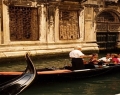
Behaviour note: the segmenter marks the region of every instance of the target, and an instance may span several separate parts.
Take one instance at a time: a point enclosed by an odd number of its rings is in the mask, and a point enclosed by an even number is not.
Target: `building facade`
[[[120,29],[120,8],[119,6],[120,2],[117,0],[2,0],[0,4],[1,6],[1,12],[0,10],[1,16],[0,22],[1,27],[0,38],[0,52],[1,50],[0,56],[20,56],[25,54],[25,52],[31,52],[31,54],[37,55],[46,54],[67,53],[74,49],[75,45],[81,45],[83,49],[84,52],[95,52],[104,49],[112,49],[119,48],[120,46],[120,39],[119,35]]]

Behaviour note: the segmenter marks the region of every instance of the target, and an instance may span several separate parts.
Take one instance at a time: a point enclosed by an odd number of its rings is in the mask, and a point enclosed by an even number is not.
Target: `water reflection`
[[[32,59],[37,69],[44,68],[46,67],[47,68],[55,67],[57,70],[57,68],[61,68],[65,66],[66,65],[71,65],[71,62],[69,57],[67,56],[58,57],[57,55],[57,57],[47,58],[42,58],[42,59],[37,56],[38,57],[32,58]]]
[[[116,75],[111,75],[98,77],[86,79],[82,80],[82,79],[78,81],[74,81],[58,82],[54,82],[42,84],[43,83],[38,83],[33,85],[20,95],[114,95],[118,93],[120,93],[120,75],[118,74],[114,74]]]

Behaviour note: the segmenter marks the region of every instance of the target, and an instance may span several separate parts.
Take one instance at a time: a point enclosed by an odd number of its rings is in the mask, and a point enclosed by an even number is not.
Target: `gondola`
[[[113,74],[120,73],[120,64],[116,64],[118,65],[114,64],[110,63],[111,64],[105,65],[105,64],[101,66],[97,65],[94,65],[94,68],[89,66],[86,64],[85,68],[86,66],[86,68],[78,70],[72,70],[70,66],[66,66],[62,68],[46,68],[37,70],[38,76],[39,74],[38,78],[38,81],[41,82],[56,81],[63,81],[74,80],[79,79],[77,80],[90,77],[94,77],[104,75],[109,75]]]
[[[18,77],[11,80],[0,85],[0,95],[18,95],[19,94],[25,89],[33,82],[36,77],[37,73],[36,75],[36,69],[33,64],[31,60],[28,55],[30,54],[26,53],[25,58],[26,58],[27,66],[25,71],[19,76]]]
[[[77,70],[61,69],[50,69],[48,68],[47,70],[47,68],[40,70],[37,71],[38,75],[39,74],[38,78],[39,76],[38,80],[39,78],[39,82],[46,82],[50,81],[48,82],[55,81],[66,81],[73,80],[71,81],[83,79],[87,78],[86,79],[91,77],[91,78],[99,76],[113,75],[117,73],[120,73],[120,65],[108,65],[110,66],[97,67],[97,66],[93,69],[85,69]]]

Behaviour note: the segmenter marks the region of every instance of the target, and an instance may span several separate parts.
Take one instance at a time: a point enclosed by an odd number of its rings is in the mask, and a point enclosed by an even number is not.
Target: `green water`
[[[46,57],[46,58],[44,57],[42,58],[38,56],[31,56],[31,58],[37,70],[38,69],[44,68],[47,67],[45,68],[54,67],[57,69],[57,68],[61,68],[65,66],[66,65],[71,65],[71,63],[70,59],[68,55],[62,55],[64,56],[60,56]],[[26,67],[26,64],[25,57],[21,57],[23,58],[18,58],[8,59],[0,60],[0,71],[24,71]],[[106,55],[104,54],[99,54],[99,57]],[[84,60],[89,60],[87,59],[86,59]]]
[[[60,56],[54,57],[56,56],[53,57],[41,58],[38,56],[35,57],[31,56],[31,58],[37,70],[38,69],[44,68],[55,67],[57,70],[57,68],[61,68],[65,66],[66,65],[70,65],[71,64],[70,60],[68,56]],[[0,71],[24,71],[26,67],[26,64],[27,66],[24,56],[23,58],[17,59],[12,59],[3,60],[1,61],[0,59]]]
[[[60,68],[65,66],[63,65],[69,65],[70,64],[70,60],[67,58],[61,58],[59,57],[58,59],[52,58],[45,59],[47,58],[45,58],[41,59],[37,57],[35,58],[30,57],[33,59],[34,64],[37,70],[38,69],[44,68],[47,67],[45,68],[50,67]],[[9,61],[3,60],[5,61],[0,62],[0,71],[24,71],[26,67],[27,63],[26,65],[26,62],[24,58],[23,59],[17,60],[7,60]]]
[[[45,83],[46,84],[39,83],[32,85],[22,93],[19,95],[114,95],[120,93],[120,74],[116,74],[114,75],[104,76],[92,78],[90,78],[82,80],[61,82],[57,82]]]

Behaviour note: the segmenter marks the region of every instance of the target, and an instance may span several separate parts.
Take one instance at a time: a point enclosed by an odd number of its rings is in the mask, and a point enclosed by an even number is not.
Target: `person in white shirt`
[[[71,51],[69,54],[70,58],[83,58],[84,55],[81,51],[81,47],[76,47],[75,50]]]
[[[103,61],[103,63],[108,64],[111,62],[111,54],[109,53],[107,53],[105,57],[100,58],[99,61]]]
[[[84,66],[83,57],[89,57],[91,56],[87,56],[81,52],[82,48],[81,46],[78,46],[73,49],[75,50],[72,50],[69,54],[70,59],[71,57],[72,69],[75,70],[84,69]]]

